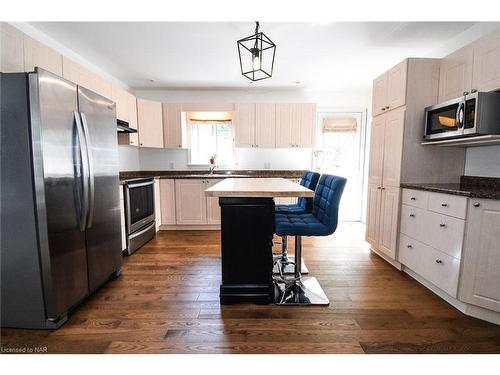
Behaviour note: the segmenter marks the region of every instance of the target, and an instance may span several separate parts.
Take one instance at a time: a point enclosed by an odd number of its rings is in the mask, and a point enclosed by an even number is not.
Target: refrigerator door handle
[[[88,195],[89,185],[88,154],[87,145],[85,140],[85,136],[79,114],[75,110],[73,113],[77,131],[80,151],[82,176],[83,186],[81,207],[79,221],[80,231],[84,232],[87,225],[87,219],[89,207],[89,193]]]
[[[87,221],[86,228],[91,228],[92,226],[94,213],[95,199],[95,185],[94,166],[93,162],[91,142],[90,141],[88,124],[86,118],[85,113],[80,112],[84,132],[87,151],[87,158],[89,174],[89,206],[87,217]]]

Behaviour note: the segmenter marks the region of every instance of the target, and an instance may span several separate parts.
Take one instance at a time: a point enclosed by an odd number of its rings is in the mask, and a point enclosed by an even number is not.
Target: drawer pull
[[[480,203],[478,202],[477,202],[472,205],[475,207],[480,207]]]
[[[440,259],[436,259],[435,263],[436,262],[437,264],[441,264],[444,262]]]
[[[448,205],[448,204],[444,202],[440,205],[443,207],[447,207]]]
[[[417,200],[416,199],[416,197],[411,197],[410,199],[413,201]]]
[[[444,227],[442,228],[446,227],[446,224],[445,223],[440,223],[440,227]]]
[[[415,214],[409,214],[409,218],[410,217],[414,218],[415,216]]]
[[[410,243],[409,245],[408,243],[407,248],[413,248],[413,247]]]

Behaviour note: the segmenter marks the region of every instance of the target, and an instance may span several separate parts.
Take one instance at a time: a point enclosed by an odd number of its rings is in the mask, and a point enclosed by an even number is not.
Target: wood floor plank
[[[70,314],[68,322],[56,331],[37,330],[1,329],[1,346],[8,347],[36,346],[46,348],[49,353],[369,353],[500,353],[500,327],[464,315],[405,274],[400,272],[369,251],[364,240],[364,226],[342,222],[334,235],[322,238],[303,238],[303,256],[311,274],[317,277],[331,303],[328,307],[304,307],[244,304],[220,306],[218,297],[221,274],[220,263],[220,233],[216,231],[174,231],[160,232],[157,237],[131,256],[124,258],[122,276],[108,283]],[[293,238],[289,245],[293,250]]]

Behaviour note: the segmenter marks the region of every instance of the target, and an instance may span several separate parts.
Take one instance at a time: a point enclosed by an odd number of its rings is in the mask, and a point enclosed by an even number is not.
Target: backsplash
[[[312,164],[312,149],[256,149],[238,148],[235,150],[236,164],[227,167],[237,169],[280,169],[301,170],[310,169]],[[187,150],[144,148],[140,148],[129,146],[119,146],[119,167],[121,171],[156,170],[183,169],[195,168],[195,166],[189,166]]]
[[[471,147],[467,149],[466,155],[465,176],[500,177],[500,145],[491,146]]]

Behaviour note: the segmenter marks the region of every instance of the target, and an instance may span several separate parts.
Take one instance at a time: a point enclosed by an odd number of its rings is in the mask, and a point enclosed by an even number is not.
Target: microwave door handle
[[[457,129],[461,129],[464,127],[464,123],[465,113],[464,114],[465,105],[464,101],[461,101],[456,116]]]
[[[80,151],[81,167],[82,180],[83,182],[81,207],[80,212],[80,216],[78,219],[79,223],[80,231],[85,231],[87,221],[88,205],[89,175],[87,159],[87,146],[85,141],[85,137],[80,118],[79,114],[75,111],[73,115],[76,126]]]
[[[89,230],[92,226],[94,213],[95,199],[95,180],[93,158],[88,125],[85,113],[81,112],[82,123],[85,136],[85,141],[87,149],[87,159],[89,175],[89,207],[87,217],[87,224],[86,226]]]

